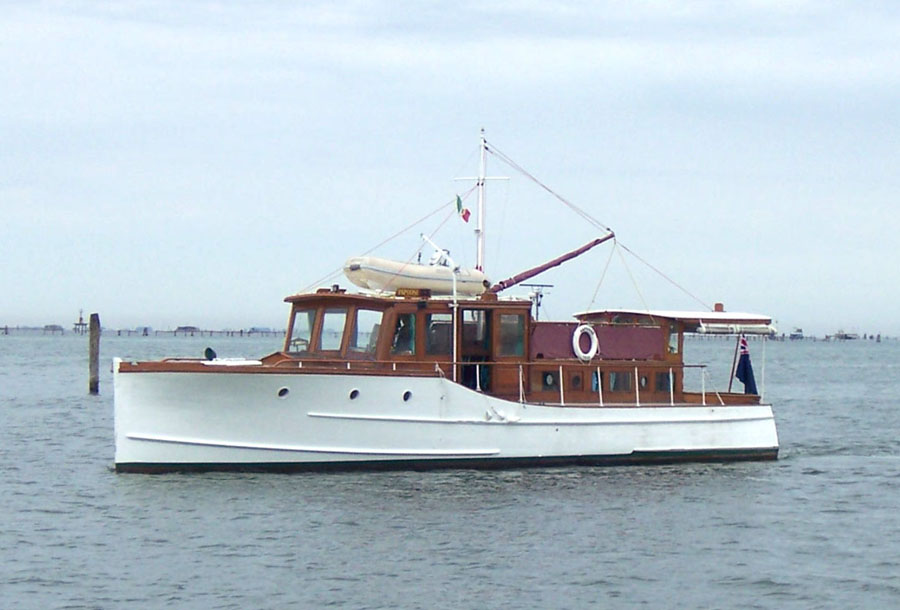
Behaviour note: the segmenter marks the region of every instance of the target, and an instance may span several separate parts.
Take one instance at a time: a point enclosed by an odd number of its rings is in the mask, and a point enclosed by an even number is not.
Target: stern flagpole
[[[738,352],[742,335],[738,333],[736,341],[733,360],[729,382],[728,389],[728,393],[731,393],[734,379],[736,373],[737,367]]]

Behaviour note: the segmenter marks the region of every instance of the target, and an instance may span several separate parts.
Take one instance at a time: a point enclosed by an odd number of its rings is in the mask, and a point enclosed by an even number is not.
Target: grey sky
[[[614,229],[622,242],[708,303],[774,315],[783,331],[798,325],[821,335],[843,329],[900,335],[896,195],[900,190],[900,12],[893,3],[811,2],[510,2],[238,2],[2,3],[0,12],[0,324],[71,323],[80,308],[100,312],[105,326],[279,326],[287,316],[283,299],[466,189],[452,178],[476,172],[478,128],[485,127],[490,141],[569,200]],[[590,240],[597,231],[492,158],[488,172],[512,177],[489,190],[488,274],[498,280]],[[630,257],[614,255],[595,306],[695,307],[699,306]],[[611,250],[605,247],[540,279],[556,285],[544,304],[558,318],[587,307]],[[453,217],[434,237],[466,263],[475,262],[471,227]],[[405,259],[420,246],[418,232],[435,230],[443,214],[375,253]]]

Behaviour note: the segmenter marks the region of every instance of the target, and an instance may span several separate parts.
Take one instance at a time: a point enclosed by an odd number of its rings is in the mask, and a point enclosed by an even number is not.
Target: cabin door
[[[491,359],[492,363],[491,380],[493,394],[509,399],[521,398],[521,394],[527,391],[528,384],[523,365],[526,361],[526,336],[527,314],[520,310],[495,310],[493,314],[494,348]]]
[[[486,364],[490,357],[492,345],[491,320],[490,311],[479,309],[462,309],[461,314],[462,318],[459,357],[461,364],[461,383],[470,388],[481,391],[489,391],[491,387],[491,374],[490,367]]]

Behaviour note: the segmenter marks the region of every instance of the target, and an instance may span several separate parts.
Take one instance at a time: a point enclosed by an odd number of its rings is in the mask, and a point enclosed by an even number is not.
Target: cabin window
[[[670,327],[668,349],[669,354],[677,354],[679,350],[679,335],[676,328],[674,322]]]
[[[311,334],[316,315],[316,309],[300,309],[295,312],[292,330],[292,334],[288,346],[288,352],[306,352],[309,350]]]
[[[483,310],[463,310],[463,342],[465,347],[486,350],[489,348],[490,334],[488,324],[487,312]]]
[[[415,354],[415,313],[402,313],[397,315],[392,340],[391,354]]]
[[[657,372],[656,375],[656,391],[660,392],[664,392],[668,393],[670,390],[670,372]]]
[[[623,392],[632,390],[633,372],[611,371],[609,375],[610,391],[617,392]]]
[[[500,335],[499,356],[524,356],[525,321],[525,316],[521,314],[500,314]]]
[[[383,312],[381,311],[366,309],[356,309],[356,318],[350,338],[348,349],[349,352],[362,353],[373,355],[375,354],[379,331],[382,322]]]
[[[426,354],[431,355],[450,355],[452,352],[452,314],[446,313],[427,314],[425,318],[426,330]]]
[[[649,384],[649,379],[648,375],[641,375],[639,379],[640,389],[644,390],[648,388]]]

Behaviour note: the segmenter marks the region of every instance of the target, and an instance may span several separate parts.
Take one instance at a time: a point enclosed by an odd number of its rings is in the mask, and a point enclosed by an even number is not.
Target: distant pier
[[[153,330],[143,336],[151,334],[154,336],[207,336],[211,337],[216,336],[245,337],[265,337],[284,336],[287,331],[264,328],[259,328],[241,329],[235,330],[231,329],[219,330],[198,328],[198,327],[189,326],[187,327],[179,327],[173,330]],[[138,331],[127,331],[119,330],[117,334],[139,334]]]
[[[282,329],[260,328],[254,327],[246,329],[208,329],[196,327],[179,327],[175,329],[155,330],[149,327],[140,327],[136,329],[123,329],[103,328],[102,333],[109,335],[135,337],[165,336],[179,337],[282,337],[286,335],[286,330]],[[0,336],[51,335],[65,335],[69,334],[86,335],[87,331],[81,332],[75,329],[68,331],[60,324],[48,324],[43,326],[22,326],[0,325]]]

